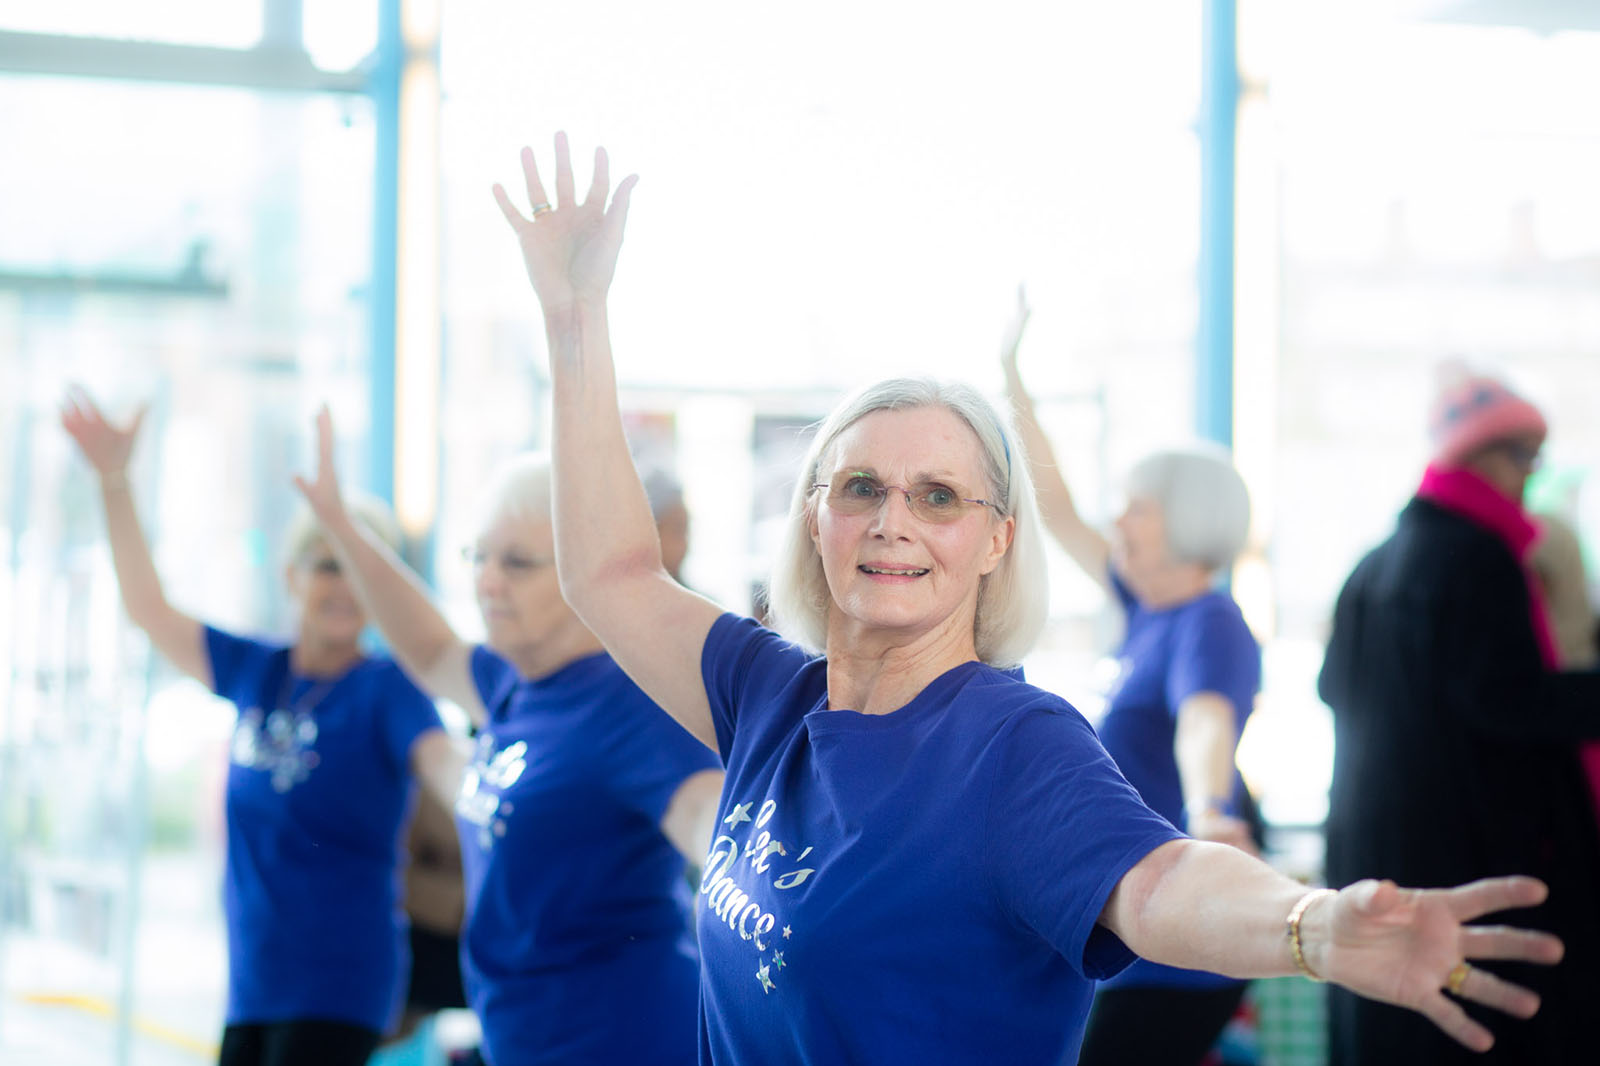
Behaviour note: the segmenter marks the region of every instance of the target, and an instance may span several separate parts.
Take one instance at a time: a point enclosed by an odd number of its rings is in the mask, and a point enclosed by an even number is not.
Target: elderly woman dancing
[[[1485,1048],[1493,1038],[1451,995],[1527,1016],[1538,1007],[1535,996],[1466,963],[1481,956],[1553,961],[1562,949],[1553,936],[1463,924],[1485,913],[1540,902],[1546,891],[1536,880],[1506,877],[1438,891],[1411,891],[1377,880],[1312,893],[1239,849],[1186,838],[1146,806],[1123,779],[1083,718],[1061,699],[1006,675],[1042,627],[1044,572],[1033,492],[1020,447],[993,407],[968,387],[887,381],[846,400],[820,427],[800,475],[772,597],[781,636],[689,592],[668,577],[620,425],[606,304],[635,177],[611,190],[603,149],[585,199],[577,200],[566,138],[557,134],[554,203],[547,197],[531,149],[521,155],[531,210],[527,214],[495,187],[544,313],[554,397],[556,563],[565,597],[630,675],[688,730],[720,753],[728,773],[700,894],[702,1063],[825,1063],[899,1061],[1061,1063],[1075,1056],[1095,979],[1111,976],[1135,956],[1242,977],[1307,973],[1423,1012],[1463,1043]]]

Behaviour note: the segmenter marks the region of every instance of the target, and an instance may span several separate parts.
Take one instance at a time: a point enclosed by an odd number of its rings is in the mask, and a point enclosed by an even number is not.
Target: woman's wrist
[[[125,469],[120,468],[114,470],[100,471],[98,476],[103,491],[126,490],[129,486]]]
[[[1337,895],[1337,890],[1329,888],[1311,889],[1300,897],[1290,911],[1286,921],[1285,933],[1292,961],[1299,972],[1313,981],[1324,982],[1328,979],[1326,960],[1327,937],[1321,931],[1326,929],[1326,923],[1307,919],[1314,912],[1318,912],[1318,918],[1325,918],[1326,905],[1318,909],[1317,904]]]

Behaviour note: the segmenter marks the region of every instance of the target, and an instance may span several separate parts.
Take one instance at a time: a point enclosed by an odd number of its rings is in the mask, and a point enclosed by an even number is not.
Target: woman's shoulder
[[[1085,716],[1064,697],[1023,680],[1014,672],[979,663],[957,697],[957,701],[984,706],[986,718],[1002,732],[1025,732],[1036,729],[1059,730],[1074,734],[1081,732],[1093,736],[1093,730]]]

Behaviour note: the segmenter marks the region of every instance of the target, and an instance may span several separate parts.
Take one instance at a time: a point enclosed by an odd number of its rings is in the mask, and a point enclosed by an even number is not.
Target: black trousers
[[[380,1033],[352,1023],[320,1020],[296,1020],[270,1023],[231,1024],[225,1027],[218,1066],[364,1066],[379,1041]]]
[[[1102,988],[1096,993],[1086,1029],[1078,1066],[1197,1066],[1210,1050],[1241,1002],[1248,984],[1241,982],[1213,988],[1177,988],[1155,987]]]

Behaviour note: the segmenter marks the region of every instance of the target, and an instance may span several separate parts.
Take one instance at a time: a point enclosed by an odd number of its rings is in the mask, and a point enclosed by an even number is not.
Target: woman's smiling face
[[[877,506],[853,514],[829,504],[830,487],[816,488],[810,524],[832,599],[829,620],[830,655],[835,636],[848,642],[884,638],[901,645],[935,633],[953,633],[968,645],[972,644],[980,579],[997,566],[1010,542],[1014,520],[983,504],[961,503],[953,521],[931,522],[914,514],[904,492],[891,487]],[[946,489],[959,501],[991,497],[994,491],[985,478],[981,442],[961,418],[942,406],[877,411],[863,417],[839,434],[819,464],[817,480],[828,487],[840,475],[860,474],[883,486],[906,488],[933,483]]]

